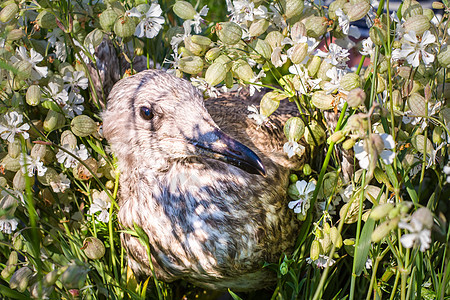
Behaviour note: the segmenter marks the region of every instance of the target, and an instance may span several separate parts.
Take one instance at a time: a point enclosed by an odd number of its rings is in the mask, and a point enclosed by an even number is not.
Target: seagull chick
[[[290,111],[281,109],[272,117],[276,126],[258,128],[247,116],[251,100],[233,97],[203,100],[201,93],[187,81],[157,70],[148,70],[118,81],[109,95],[103,125],[104,134],[118,159],[120,172],[119,221],[124,228],[133,228],[136,223],[148,235],[153,265],[158,279],[169,282],[182,279],[204,288],[222,290],[248,291],[266,287],[276,281],[276,275],[262,265],[266,262],[273,263],[278,262],[280,255],[293,250],[298,230],[298,223],[294,214],[289,208],[286,192],[290,168],[299,169],[301,164],[300,159],[289,160],[282,149],[286,141],[282,131],[282,122],[288,119]],[[136,237],[122,232],[122,243],[127,250],[130,266],[137,276],[148,276],[152,274],[146,249]]]

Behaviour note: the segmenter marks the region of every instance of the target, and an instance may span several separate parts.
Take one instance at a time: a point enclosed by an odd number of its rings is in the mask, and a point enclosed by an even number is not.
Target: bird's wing
[[[270,125],[266,125],[258,126],[254,120],[247,116],[251,113],[248,109],[248,106],[253,105],[259,106],[261,94],[250,97],[247,91],[242,91],[239,93],[223,93],[221,97],[215,98],[210,98],[205,100],[205,105],[212,118],[223,131],[234,138],[238,140],[253,150],[260,156],[263,161],[268,159],[284,167],[297,170],[302,167],[305,155],[302,157],[295,156],[289,159],[287,155],[283,150],[283,146],[287,141],[283,131],[283,125],[290,117],[298,115],[298,111],[295,105],[287,100],[283,100],[276,112],[270,116]]]

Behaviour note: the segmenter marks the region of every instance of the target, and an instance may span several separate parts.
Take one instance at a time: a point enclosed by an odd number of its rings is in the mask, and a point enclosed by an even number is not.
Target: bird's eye
[[[151,120],[154,116],[154,115],[151,109],[147,107],[141,107],[140,109],[140,113],[141,117],[145,120]]]

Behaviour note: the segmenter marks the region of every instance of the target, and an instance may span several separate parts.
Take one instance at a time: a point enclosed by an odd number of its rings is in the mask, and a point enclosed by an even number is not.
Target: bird
[[[103,113],[103,133],[117,158],[120,175],[119,205],[118,220],[123,228],[133,228],[136,224],[148,235],[152,265],[157,278],[168,283],[181,279],[202,288],[214,290],[253,291],[272,285],[276,280],[276,274],[268,268],[263,267],[264,263],[278,263],[281,255],[293,251],[300,224],[292,210],[288,208],[287,188],[291,169],[300,169],[304,161],[302,157],[288,158],[283,151],[283,145],[287,140],[283,133],[283,123],[295,113],[295,107],[286,102],[271,117],[272,126],[260,126],[248,117],[248,106],[258,102],[259,98],[250,96],[247,92],[229,93],[217,98],[204,99],[200,91],[188,81],[174,76],[165,71],[152,69],[143,71],[119,81],[114,85],[108,96],[106,109]],[[129,265],[138,278],[148,278],[152,273],[146,248],[136,237],[125,232],[121,234],[121,241],[127,252]]]

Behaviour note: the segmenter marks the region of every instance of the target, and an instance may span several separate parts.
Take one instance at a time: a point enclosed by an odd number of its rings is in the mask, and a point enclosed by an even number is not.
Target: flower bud
[[[239,59],[233,63],[232,69],[233,73],[235,73],[238,78],[244,81],[248,82],[255,77],[252,69],[248,62],[242,59]]]
[[[61,145],[67,145],[72,149],[74,149],[77,145],[77,140],[74,134],[69,130],[65,130],[61,135],[60,141]]]
[[[303,11],[304,5],[304,1],[302,0],[286,0],[285,3],[285,8],[284,10],[286,18],[289,19],[296,16],[301,15],[301,14]]]
[[[347,73],[341,78],[340,83],[341,88],[346,91],[349,91],[357,88],[360,87],[361,83],[361,81],[359,75],[355,73]]]
[[[324,253],[328,253],[331,249],[332,243],[330,233],[326,233],[324,232],[323,238],[319,240],[320,245],[323,250]]]
[[[343,131],[340,130],[335,132],[327,139],[328,144],[331,144],[331,142],[335,143],[339,143],[343,141],[345,138],[345,133],[344,135]]]
[[[64,125],[65,121],[65,117],[61,113],[51,110],[49,110],[43,124],[43,129],[48,132],[49,132],[60,127]]]
[[[394,229],[397,227],[399,221],[399,217],[398,217],[391,220],[388,220],[378,225],[372,233],[371,238],[372,242],[376,243],[379,242],[386,236]]]
[[[414,115],[419,116],[425,115],[426,107],[426,100],[423,96],[418,93],[412,93],[408,99],[408,104],[409,108],[412,112]]]
[[[19,40],[24,36],[23,31],[22,29],[12,29],[8,34],[6,39],[8,40],[6,41],[15,41]]]
[[[33,272],[30,268],[26,267],[22,267],[13,274],[10,280],[9,285],[10,283],[10,288],[15,289],[22,293],[25,291],[28,286],[29,281]]]
[[[221,51],[221,49],[216,47],[217,48],[212,48],[207,51],[205,55],[205,59],[209,62],[214,61],[220,55]]]
[[[434,9],[441,10],[439,9],[444,9],[445,7],[443,3],[436,1],[435,0],[432,4],[432,8]]]
[[[81,288],[84,284],[88,270],[84,267],[76,265],[75,263],[71,263],[71,264],[66,267],[68,268],[65,268],[61,269],[62,273],[60,277],[60,281],[65,287],[69,289],[74,288]]]
[[[187,50],[191,53],[195,55],[199,56],[204,54],[207,48],[207,46],[203,45],[193,42],[193,36],[189,36],[184,39],[184,43]],[[200,39],[196,39],[199,41],[200,41]]]
[[[130,37],[134,34],[136,27],[136,25],[133,19],[129,17],[125,16],[120,16],[117,20],[114,25],[114,32],[118,37],[125,38]]]
[[[16,265],[6,265],[4,269],[1,272],[1,274],[2,278],[6,279],[10,277],[14,272],[16,269]]]
[[[87,237],[83,242],[83,247],[81,248],[89,259],[95,260],[103,257],[105,253],[105,247],[103,243],[100,239],[93,237]]]
[[[330,230],[330,234],[331,240],[333,244],[337,248],[338,248],[342,247],[343,243],[342,237],[338,230],[334,225]]]
[[[8,23],[10,21],[15,17],[19,10],[19,8],[17,4],[13,2],[7,5],[1,10],[0,15],[0,22],[4,23]]]
[[[194,75],[201,72],[203,69],[203,60],[198,56],[187,56],[189,57],[184,57],[179,60],[179,68],[184,72],[189,74]]]
[[[260,102],[260,110],[261,114],[265,116],[269,116],[278,109],[280,101],[280,100],[277,99],[277,93],[275,92],[267,92],[263,97]]]
[[[264,33],[267,29],[269,27],[270,23],[268,20],[264,19],[259,19],[261,20],[254,21],[251,25],[249,29],[249,36],[253,37],[257,37]]]
[[[386,204],[381,204],[371,209],[370,218],[376,221],[381,219],[388,215],[390,211],[394,208],[394,205],[391,203],[384,203]]]
[[[272,31],[268,33],[265,39],[266,42],[271,46],[272,50],[276,48],[281,46],[281,42],[283,41],[284,37],[279,31]]]
[[[173,11],[176,15],[182,19],[186,20],[193,19],[196,14],[196,12],[192,4],[186,1],[178,1],[174,4],[173,9]]]
[[[383,23],[376,23],[370,28],[369,33],[369,35],[373,43],[378,46],[382,46],[386,40],[387,32],[387,28],[385,24]]]
[[[8,266],[12,265],[16,265],[16,264],[18,261],[18,253],[15,251],[11,251],[11,252],[6,264]]]
[[[21,143],[19,139],[15,138],[12,143],[8,143],[8,155],[12,158],[17,158],[21,152]]]
[[[295,184],[298,180],[298,176],[295,174],[290,174],[289,178],[290,182]]]
[[[310,145],[313,146],[318,146],[324,143],[325,141],[326,135],[324,130],[316,121],[312,121],[309,125],[309,128],[307,127],[304,134],[306,142]]]
[[[295,45],[291,48],[294,50],[292,50],[290,60],[291,58],[292,63],[297,64],[301,63],[305,58],[308,52],[308,45],[305,43],[300,43]]]
[[[315,91],[311,98],[311,103],[316,107],[322,110],[328,110],[334,108],[335,98],[332,94],[328,94],[324,91],[317,91],[316,93]]]
[[[266,59],[270,59],[271,55],[272,52],[271,47],[265,40],[257,39],[255,47],[255,51],[264,58]]]
[[[321,254],[321,247],[319,241],[315,239],[312,243],[311,245],[310,252],[310,257],[312,260],[316,260],[318,259],[320,254]]]
[[[352,149],[356,142],[355,140],[350,138],[350,139],[345,140],[342,144],[343,149],[347,150]]]
[[[71,123],[71,129],[73,133],[77,136],[81,137],[85,137],[90,135],[96,132],[98,126],[96,122],[86,115],[79,115],[74,118]]]
[[[366,16],[370,9],[370,5],[368,1],[357,1],[356,3],[352,3],[350,2],[343,5],[343,10],[348,17],[351,23],[352,22],[357,21],[361,19]]]
[[[433,143],[440,145],[443,141],[442,137],[443,129],[440,127],[436,126],[433,131],[432,135],[432,139]]]
[[[284,133],[288,140],[298,141],[299,140],[303,137],[305,131],[305,127],[304,123],[301,118],[297,117],[290,117],[286,122],[284,126]]]
[[[222,22],[224,23],[219,23],[218,28],[216,32],[218,36],[218,37],[224,44],[229,45],[233,45],[237,43],[241,40],[242,36],[242,30],[239,25],[233,22]]]
[[[312,172],[312,169],[310,165],[309,164],[305,164],[302,169],[303,173],[305,176],[309,176]]]
[[[212,86],[214,86],[218,84],[224,80],[226,75],[226,70],[225,66],[221,63],[220,62],[216,62],[211,65],[208,68],[205,74],[205,80]]]
[[[316,56],[313,57],[313,58],[309,60],[307,67],[309,76],[313,77],[318,72],[320,67],[322,63],[322,59],[320,57]]]
[[[423,13],[423,9],[419,2],[414,0],[405,0],[402,5],[401,10],[402,17],[406,20],[413,16],[422,15]]]
[[[101,13],[99,17],[99,22],[102,29],[108,32],[112,31],[114,25],[118,17],[118,15],[115,10],[111,9],[107,9]]]
[[[311,16],[302,21],[304,22],[307,31],[307,35],[316,39],[320,37],[326,33],[327,32],[328,24],[327,20],[325,17],[315,16]]]
[[[426,16],[422,15],[416,15],[407,19],[403,24],[403,25],[405,32],[407,32],[414,31],[416,35],[422,35],[425,31],[429,29],[431,25],[430,22]]]
[[[40,89],[38,85],[32,85],[27,89],[26,96],[26,100],[27,104],[31,106],[35,106],[39,104],[40,102],[41,97],[41,93]]]
[[[40,12],[36,19],[37,24],[42,28],[47,29],[52,29],[57,27],[56,18],[54,14],[48,11],[44,10],[45,11]]]
[[[347,102],[352,108],[356,108],[364,104],[365,98],[366,100],[366,95],[363,89],[359,88],[355,88],[350,91],[347,96]]]

